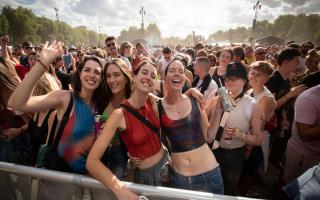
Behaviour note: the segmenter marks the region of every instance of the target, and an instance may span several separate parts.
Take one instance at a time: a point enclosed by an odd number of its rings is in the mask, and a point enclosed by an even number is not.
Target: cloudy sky
[[[159,27],[164,37],[173,36],[185,36],[194,30],[197,34],[201,34],[206,36],[218,30],[225,30],[239,26],[251,26],[254,14],[253,5],[258,1],[254,0],[1,0],[0,4],[0,8],[7,4],[13,7],[21,6],[30,8],[35,13],[40,16],[44,16],[51,19],[55,19],[55,14],[54,7],[58,8],[60,20],[65,21],[73,27],[83,25],[94,31],[98,32],[98,27],[101,26],[101,31],[110,35],[118,36],[122,30],[131,26],[140,26],[141,22],[141,17],[139,14],[139,10],[143,4],[146,13],[145,18],[145,24],[155,22]],[[261,0],[262,6],[258,16],[258,20],[266,19],[270,21],[274,20],[279,15],[285,14],[312,13],[316,13],[320,14],[320,0]]]

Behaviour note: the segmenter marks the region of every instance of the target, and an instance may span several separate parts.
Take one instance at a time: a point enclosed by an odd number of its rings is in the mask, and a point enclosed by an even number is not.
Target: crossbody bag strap
[[[62,134],[62,133],[69,118],[71,110],[72,110],[73,104],[73,96],[70,92],[70,100],[67,108],[65,112],[61,121],[61,123],[58,130],[57,135],[54,141],[53,140],[52,149],[53,150],[55,151],[61,138]]]
[[[139,113],[135,110],[129,106],[125,104],[120,104],[120,107],[124,108],[126,110],[136,117],[137,119],[143,123],[148,127],[155,133],[159,136],[159,129],[155,127],[155,126]]]

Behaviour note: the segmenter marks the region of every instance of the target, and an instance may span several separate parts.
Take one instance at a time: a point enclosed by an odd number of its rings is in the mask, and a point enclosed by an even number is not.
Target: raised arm
[[[116,131],[120,128],[125,129],[125,120],[121,109],[117,109],[112,112],[110,117],[107,121],[100,136],[97,139],[89,153],[87,160],[86,166],[91,175],[92,175],[103,184],[112,191],[116,195],[118,199],[138,199],[138,196],[133,193],[127,189],[121,181],[101,162],[101,158],[106,150],[114,135]]]
[[[55,60],[57,56],[61,54],[61,49],[63,45],[61,42],[54,42],[51,44],[49,46],[47,41],[40,53],[39,60],[32,69],[26,76],[11,96],[8,102],[8,106],[16,110],[27,112],[34,112],[43,111],[47,110],[51,108],[57,108],[62,105],[62,97],[67,93],[64,91],[55,91],[48,94],[47,95],[31,97],[32,91],[35,86],[37,82],[48,68],[49,65]]]
[[[9,42],[9,37],[6,35],[5,35],[0,38],[1,46],[1,57],[2,57],[6,60],[8,59],[9,61],[9,56],[7,48],[7,46]]]

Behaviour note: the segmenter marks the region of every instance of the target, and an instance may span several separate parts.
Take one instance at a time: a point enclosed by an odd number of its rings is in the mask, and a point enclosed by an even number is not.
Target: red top
[[[30,70],[30,68],[28,68],[20,64],[17,64],[15,67],[16,71],[19,76],[21,80],[23,80],[25,76]]]
[[[123,108],[123,111],[126,123],[126,129],[120,133],[121,137],[127,148],[131,156],[138,157],[143,160],[154,155],[159,152],[161,147],[161,143],[157,134],[150,129],[133,115],[129,112]],[[134,108],[127,100],[123,103],[133,108],[153,124],[155,127],[160,128],[160,124],[152,108],[152,104],[149,97],[144,107],[138,109]]]

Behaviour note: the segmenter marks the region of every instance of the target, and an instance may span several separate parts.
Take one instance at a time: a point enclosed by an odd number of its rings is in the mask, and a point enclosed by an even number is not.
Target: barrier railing
[[[83,175],[74,174],[55,171],[24,166],[10,163],[0,162],[0,198],[3,199],[34,200],[52,199],[56,200],[61,199],[61,200],[70,199],[75,200],[79,199],[90,200],[99,200],[116,199],[113,193],[105,188],[101,183],[94,179]],[[214,199],[218,200],[233,199],[248,199],[241,197],[234,197],[219,195],[208,193],[185,190],[163,187],[158,187],[132,183],[128,182],[124,182],[125,186],[132,191],[145,197],[148,199],[180,200],[184,199],[201,200],[205,200]]]

